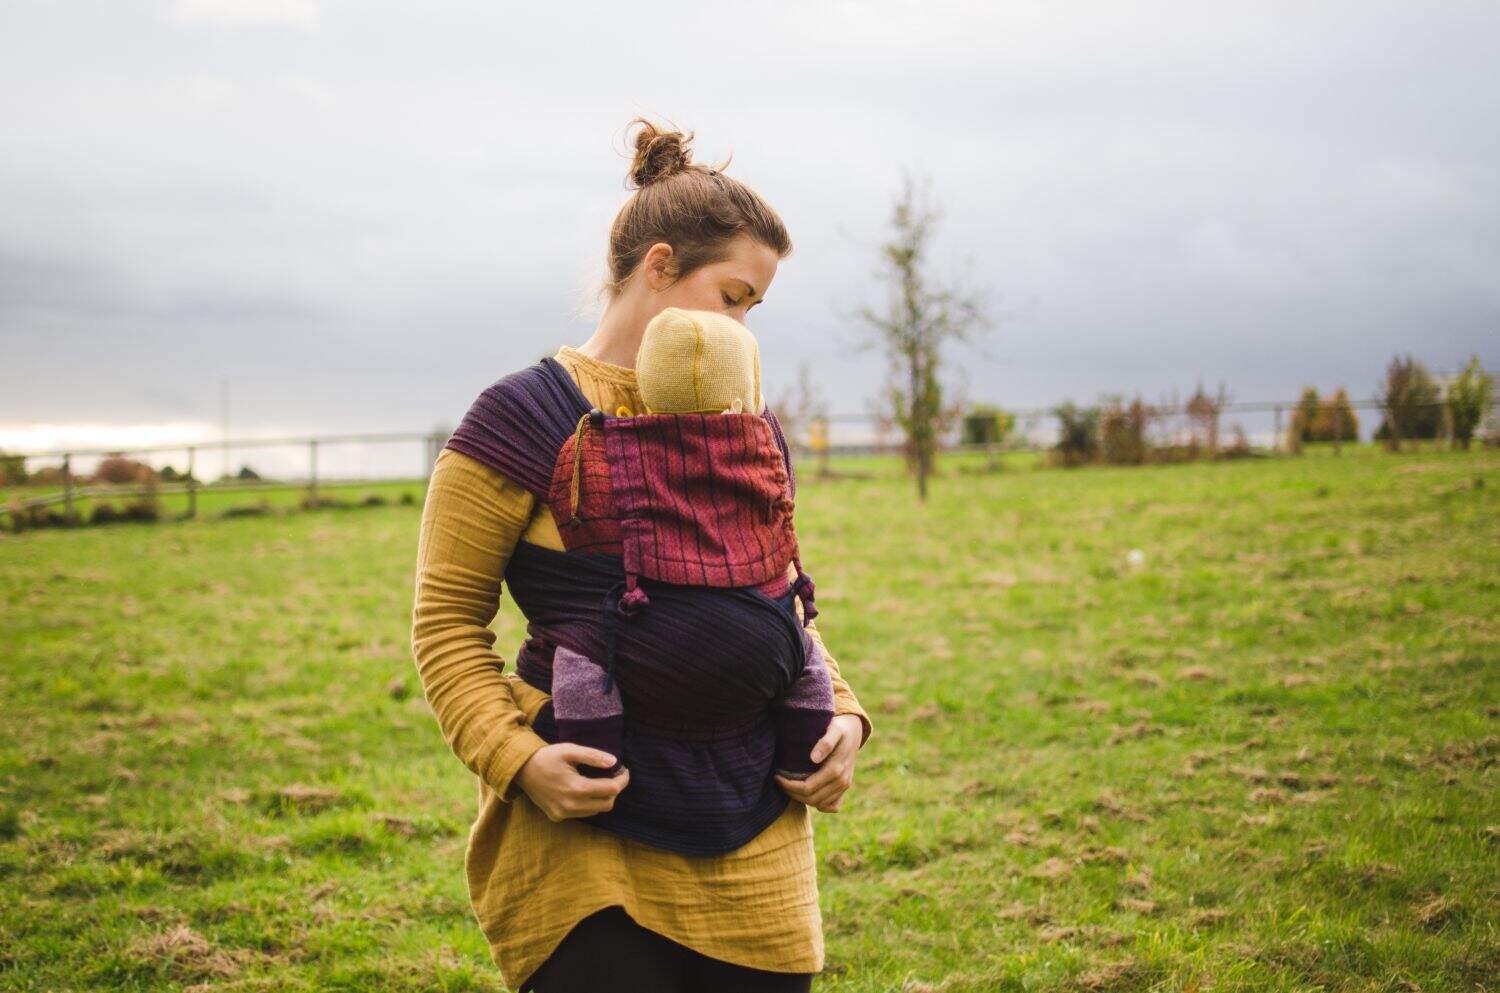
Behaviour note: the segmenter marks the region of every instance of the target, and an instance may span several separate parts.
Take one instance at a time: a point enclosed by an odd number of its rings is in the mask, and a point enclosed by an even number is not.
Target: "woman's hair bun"
[[[636,117],[630,123],[643,125],[634,138],[635,151],[629,174],[630,179],[637,187],[643,187],[686,169],[691,162],[691,152],[689,146],[693,136],[692,132],[685,134],[676,130],[662,130],[643,117]]]

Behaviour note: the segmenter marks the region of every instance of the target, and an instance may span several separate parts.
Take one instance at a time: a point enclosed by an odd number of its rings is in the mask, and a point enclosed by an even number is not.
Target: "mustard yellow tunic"
[[[428,701],[452,750],[478,778],[479,810],[469,836],[465,863],[471,902],[504,980],[514,990],[539,967],[575,923],[597,909],[618,903],[639,923],[703,954],[730,962],[781,972],[819,972],[825,963],[810,807],[793,798],[781,816],[743,847],[720,857],[689,856],[649,846],[573,819],[551,822],[513,779],[532,754],[546,744],[529,725],[549,696],[521,680],[505,661],[519,644],[497,656],[490,624],[498,610],[503,572],[518,538],[556,550],[564,548],[547,506],[518,484],[465,454],[443,448],[433,469],[421,520],[411,646]],[[643,410],[633,369],[595,359],[565,345],[554,354],[593,404],[608,412]],[[869,718],[825,650],[835,694],[835,711],[861,717],[861,748],[873,731]],[[806,630],[822,644],[814,623]]]

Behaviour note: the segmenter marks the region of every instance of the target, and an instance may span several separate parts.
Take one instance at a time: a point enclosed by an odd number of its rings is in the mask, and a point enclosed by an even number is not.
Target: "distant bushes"
[[[1095,405],[1083,406],[1070,401],[1051,409],[1059,427],[1052,453],[1055,464],[1074,466],[1092,463],[1130,465],[1256,455],[1242,426],[1234,425],[1228,445],[1222,442],[1221,416],[1230,408],[1230,398],[1222,385],[1212,395],[1200,384],[1186,401],[1148,404],[1138,396],[1104,395]],[[1383,417],[1374,438],[1394,452],[1409,440],[1449,440],[1454,447],[1469,448],[1477,437],[1483,444],[1500,446],[1500,421],[1494,420],[1494,379],[1474,355],[1457,375],[1434,376],[1422,362],[1407,354],[1391,359],[1373,402]],[[1327,397],[1308,385],[1292,408],[1290,425],[1280,434],[1281,408],[1277,408],[1278,433],[1272,446],[1295,454],[1310,443],[1358,443],[1361,427],[1354,401],[1342,385]],[[1247,408],[1266,411],[1270,405],[1251,405]]]
[[[983,404],[973,404],[961,420],[960,443],[969,444],[1001,445],[1010,434],[1014,424],[1014,417],[998,406]]]
[[[1236,424],[1232,442],[1226,447],[1221,440],[1221,417],[1230,400],[1222,384],[1212,395],[1200,383],[1185,403],[1148,404],[1138,396],[1130,400],[1120,395],[1105,395],[1096,406],[1080,406],[1070,401],[1052,409],[1059,425],[1058,439],[1053,448],[1054,461],[1067,467],[1093,463],[1121,465],[1190,461],[1207,458],[1236,458],[1253,454],[1244,430]]]
[[[1468,448],[1477,431],[1486,423],[1493,406],[1493,376],[1482,368],[1476,355],[1471,357],[1464,369],[1446,382],[1446,388],[1435,379],[1423,363],[1408,355],[1393,357],[1378,390],[1378,401],[1384,417],[1375,435],[1390,451],[1399,451],[1404,441],[1449,438],[1461,448]]]
[[[0,506],[0,514],[7,515],[11,531],[19,532],[42,528],[73,527],[131,522],[149,522],[186,517],[185,513],[173,515],[166,512],[162,506],[154,475],[143,479],[139,482],[141,489],[134,499],[124,502],[104,498],[99,495],[79,495],[75,503],[88,507],[86,512],[76,506],[70,511],[61,503],[27,506],[13,497],[8,505]],[[305,494],[297,504],[279,507],[262,497],[255,503],[232,506],[217,512],[219,518],[261,516],[304,510],[418,505],[418,498],[409,490],[404,490],[394,498],[378,492],[366,492],[356,500],[321,493],[312,500]]]

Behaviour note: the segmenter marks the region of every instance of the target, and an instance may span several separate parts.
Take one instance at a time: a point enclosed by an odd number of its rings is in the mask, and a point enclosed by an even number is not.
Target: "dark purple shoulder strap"
[[[530,366],[502,377],[478,396],[444,446],[468,455],[526,488],[543,502],[549,495],[552,472],[558,452],[576,427],[578,419],[593,406],[561,363],[548,356]],[[796,483],[791,452],[777,416],[769,405],[763,406],[762,416],[768,421],[787,468],[790,497],[795,498]]]
[[[573,432],[579,418],[590,410],[592,406],[565,368],[549,355],[530,366],[502,377],[478,395],[445,446],[474,458],[526,488],[541,501],[547,500],[555,460],[566,438]]]
[[[788,442],[784,434],[779,420],[768,403],[763,406],[762,416],[769,422],[777,444],[781,451],[785,462],[788,476],[788,498],[795,499],[796,482],[792,459]]]

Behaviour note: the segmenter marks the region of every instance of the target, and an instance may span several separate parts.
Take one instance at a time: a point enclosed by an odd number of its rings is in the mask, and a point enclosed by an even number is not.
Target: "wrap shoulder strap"
[[[548,499],[555,461],[566,439],[572,434],[580,418],[594,407],[565,368],[550,355],[525,368],[506,375],[480,393],[444,446],[468,455],[527,489],[543,503]],[[789,497],[795,498],[796,482],[789,446],[776,415],[768,404],[761,413],[770,426],[787,468]]]
[[[529,490],[540,501],[547,500],[556,456],[579,419],[593,407],[564,367],[550,355],[527,367],[504,376],[478,395],[444,446],[470,456]]]

